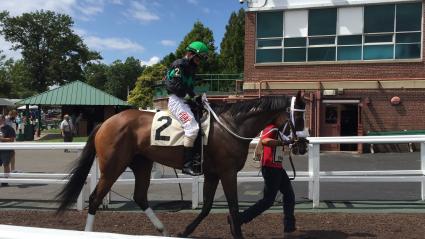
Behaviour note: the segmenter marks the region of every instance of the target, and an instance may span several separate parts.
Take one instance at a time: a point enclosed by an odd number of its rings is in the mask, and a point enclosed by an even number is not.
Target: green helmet
[[[208,53],[208,49],[207,45],[200,41],[195,41],[191,43],[190,43],[188,47],[185,49],[188,51],[194,52],[196,54],[202,57],[203,58],[207,58]]]

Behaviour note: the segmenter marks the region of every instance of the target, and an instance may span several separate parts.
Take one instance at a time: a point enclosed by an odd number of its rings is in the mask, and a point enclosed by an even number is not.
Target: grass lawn
[[[61,133],[60,129],[56,128],[52,129],[45,129],[40,132],[51,134],[59,134]]]
[[[38,142],[63,142],[63,138],[57,138],[57,139],[41,140],[35,141]],[[73,142],[86,142],[88,138],[87,136],[85,137],[75,137],[73,138]]]

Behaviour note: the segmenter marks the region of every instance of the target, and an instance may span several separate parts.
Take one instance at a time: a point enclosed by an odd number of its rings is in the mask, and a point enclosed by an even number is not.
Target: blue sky
[[[0,0],[0,11],[8,10],[13,16],[41,9],[54,11],[67,14],[74,18],[74,31],[81,36],[90,49],[99,51],[104,58],[104,62],[108,64],[117,59],[123,60],[129,56],[133,56],[147,64],[155,63],[164,56],[174,51],[187,33],[192,29],[194,23],[197,19],[213,31],[216,47],[218,48],[225,31],[225,27],[229,19],[231,12],[236,11],[245,6],[240,4],[238,0],[105,0]],[[10,45],[0,35],[0,48],[8,57],[19,58],[21,53],[9,51]]]

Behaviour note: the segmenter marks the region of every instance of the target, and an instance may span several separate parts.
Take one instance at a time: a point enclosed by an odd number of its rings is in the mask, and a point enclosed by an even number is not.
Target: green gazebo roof
[[[116,97],[102,91],[81,81],[74,81],[59,87],[34,96],[25,99],[16,103],[16,104],[21,105],[89,105],[102,105],[125,106],[129,106],[128,103]]]

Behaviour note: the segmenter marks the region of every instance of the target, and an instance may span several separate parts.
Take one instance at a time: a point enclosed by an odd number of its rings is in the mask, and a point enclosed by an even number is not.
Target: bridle
[[[303,126],[303,131],[296,131],[295,126],[295,112],[302,112],[304,121],[305,123],[305,108],[301,109],[295,108],[296,97],[292,97],[291,101],[291,105],[287,109],[289,116],[282,128],[282,130],[279,130],[279,137],[285,141],[290,142],[288,146],[289,148],[289,159],[291,166],[293,170],[294,176],[289,179],[294,180],[296,176],[296,172],[294,164],[293,165],[292,155],[299,151],[298,145],[309,141],[305,138],[310,136]],[[284,134],[289,126],[289,136]]]

